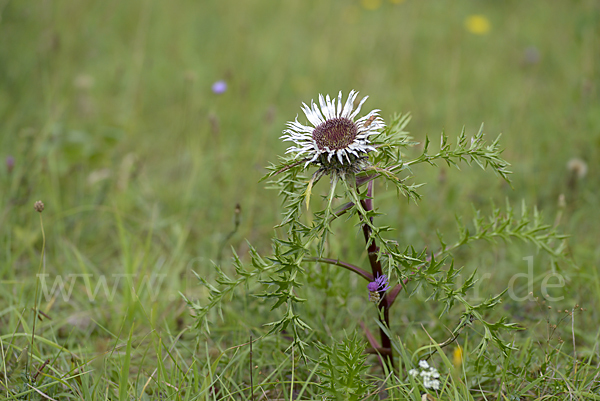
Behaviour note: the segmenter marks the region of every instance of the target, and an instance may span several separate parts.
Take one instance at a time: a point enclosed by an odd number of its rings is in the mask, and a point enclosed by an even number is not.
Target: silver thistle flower
[[[307,159],[305,167],[312,163],[316,163],[324,167],[342,167],[346,164],[351,169],[357,160],[364,160],[367,153],[376,150],[369,140],[370,136],[379,132],[386,126],[379,116],[379,109],[371,110],[367,115],[355,120],[368,96],[364,97],[354,110],[354,102],[358,93],[352,89],[344,105],[342,105],[342,91],[338,94],[337,105],[334,97],[333,102],[329,95],[319,95],[319,106],[313,100],[310,107],[304,103],[302,109],[312,126],[307,126],[299,123],[297,116],[294,122],[287,122],[288,129],[284,130],[281,139],[293,142],[294,146],[289,147],[286,152],[295,154],[295,158],[302,157]]]

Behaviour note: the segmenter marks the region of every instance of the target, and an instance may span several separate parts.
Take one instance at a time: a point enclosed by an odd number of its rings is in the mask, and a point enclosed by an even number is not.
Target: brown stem
[[[36,372],[33,377],[33,381],[35,382],[36,381],[38,376],[44,369],[49,363],[51,361],[48,359],[46,359],[44,363],[39,367],[38,368]]]
[[[307,257],[303,260],[310,262],[325,263],[339,266],[347,269],[359,275],[368,281],[373,281],[374,279],[372,274],[358,267],[348,263],[341,261],[338,259],[334,259],[315,257]]]
[[[388,307],[391,307],[396,299],[398,294],[399,294],[403,287],[403,285],[399,284],[397,284],[394,288],[389,291],[388,292],[386,296],[388,304]],[[409,280],[409,279],[405,279],[404,282],[404,286]]]
[[[403,284],[397,284],[392,290],[388,292],[387,296],[386,296],[389,308],[394,303],[398,295],[402,289],[407,283],[411,281],[411,277],[407,278],[403,281]],[[417,268],[419,269],[423,266],[419,267]]]
[[[381,174],[367,174],[369,175],[361,176],[356,178],[356,186],[357,188],[367,183],[372,181],[380,175]]]
[[[362,321],[358,322],[365,333],[365,334],[372,348],[367,349],[364,353],[373,353],[372,350],[382,349],[381,348],[379,344],[373,335],[370,331]],[[381,356],[384,353],[381,353],[377,355],[380,361],[380,363],[383,367],[384,362]]]
[[[365,349],[364,353],[367,354],[376,354],[390,356],[392,355],[392,351],[390,348],[374,347],[373,348],[369,348]]]
[[[372,230],[370,226],[367,222],[363,222],[362,227],[365,240],[368,246],[367,248],[368,256],[372,271],[373,277],[375,278],[383,275],[381,263],[378,258],[379,250],[375,240],[371,238]],[[389,302],[384,292],[380,292],[381,300],[378,304],[378,308],[383,312],[380,315],[380,321],[386,327],[390,328],[389,319]],[[381,348],[390,349],[390,354],[386,356],[387,362],[391,369],[394,370],[393,355],[391,352],[392,346],[390,337],[385,332],[382,328],[380,328]],[[361,203],[363,207],[366,211],[373,211],[373,181],[369,181],[367,188],[367,199],[362,200]]]
[[[330,221],[330,222],[341,216],[350,210],[354,205],[354,203],[352,202],[348,202],[336,210],[333,215]]]

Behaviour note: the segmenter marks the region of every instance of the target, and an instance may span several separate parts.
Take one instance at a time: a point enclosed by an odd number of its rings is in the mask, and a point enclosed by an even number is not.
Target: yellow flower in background
[[[491,24],[487,17],[480,15],[472,15],[467,17],[465,21],[465,26],[468,31],[474,34],[480,35],[484,35],[488,33],[491,29]]]
[[[461,365],[463,360],[463,350],[461,346],[457,345],[453,352],[453,362],[454,366],[458,369]]]
[[[378,9],[381,5],[381,0],[361,0],[361,4],[364,9],[369,10],[374,10]]]

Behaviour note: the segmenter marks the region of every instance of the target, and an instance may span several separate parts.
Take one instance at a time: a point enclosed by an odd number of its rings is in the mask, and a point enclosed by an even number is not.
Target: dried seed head
[[[36,201],[34,205],[34,210],[40,213],[44,210],[44,205],[42,201]]]
[[[572,158],[567,164],[567,168],[575,178],[579,179],[583,179],[586,175],[588,170],[587,163],[581,159],[577,158]]]

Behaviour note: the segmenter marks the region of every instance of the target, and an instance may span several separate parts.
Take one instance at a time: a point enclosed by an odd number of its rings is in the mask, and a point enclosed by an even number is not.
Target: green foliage
[[[347,335],[341,343],[335,343],[331,345],[319,344],[318,347],[322,354],[319,360],[321,377],[321,386],[327,399],[345,401],[364,399],[373,386],[366,378],[366,376],[369,366],[366,362],[367,357],[364,353],[366,347],[365,342],[355,333],[351,336]]]
[[[425,162],[435,166],[435,160],[444,160],[451,166],[459,167],[460,162],[475,163],[484,169],[489,168],[508,181],[507,162],[501,158],[502,151],[497,140],[487,146],[482,129],[469,140],[463,130],[458,137],[456,145],[452,147],[446,135],[442,135],[440,151],[432,155],[428,154],[430,142],[426,140],[422,154],[415,159],[406,161],[401,150],[414,145],[405,129],[409,120],[408,116],[396,115],[386,129],[374,137],[373,144],[379,151],[373,153],[369,164],[360,172],[340,170],[330,171],[330,191],[324,198],[323,209],[313,213],[310,222],[304,223],[303,203],[311,194],[312,184],[323,176],[323,168],[319,168],[309,180],[306,174],[307,166],[294,160],[291,156],[284,157],[279,165],[271,165],[269,176],[271,186],[278,190],[283,199],[285,211],[283,222],[278,226],[287,228],[286,238],[273,238],[273,255],[266,258],[272,263],[267,276],[259,281],[272,290],[256,295],[273,301],[272,309],[283,308],[282,318],[269,324],[269,334],[284,331],[291,325],[294,340],[288,349],[294,346],[305,356],[304,332],[311,329],[300,316],[295,305],[306,301],[295,294],[302,286],[306,273],[302,264],[309,260],[325,262],[323,256],[327,237],[332,231],[331,222],[344,213],[355,216],[368,232],[367,244],[378,244],[376,259],[387,276],[393,272],[398,278],[398,289],[404,288],[409,281],[416,283],[411,294],[422,288],[429,294],[429,300],[444,303],[441,315],[449,313],[457,303],[463,308],[459,322],[452,332],[453,341],[466,326],[482,327],[481,339],[475,350],[479,358],[483,357],[490,342],[497,346],[505,356],[513,347],[510,342],[502,339],[502,332],[516,330],[520,327],[503,317],[492,323],[487,317],[500,302],[505,291],[474,304],[468,301],[467,293],[477,282],[474,271],[461,286],[457,287],[457,278],[462,269],[455,269],[451,252],[480,239],[494,242],[499,238],[509,241],[514,238],[531,243],[548,253],[555,262],[563,257],[565,236],[559,233],[556,228],[544,223],[541,215],[535,208],[532,218],[524,203],[520,218],[516,218],[509,203],[505,211],[496,208],[487,220],[477,210],[472,231],[465,227],[459,217],[459,239],[449,247],[438,232],[441,250],[427,257],[427,249],[417,252],[412,246],[401,249],[396,240],[389,238],[390,226],[376,224],[380,212],[366,206],[372,199],[362,187],[379,177],[407,198],[417,201],[420,197],[416,190],[421,184],[406,184],[411,166]],[[234,287],[267,270],[262,260],[253,248],[252,258],[255,269],[238,280],[223,279],[222,271],[217,269],[223,289],[216,289],[201,279],[211,292],[210,305],[202,307],[188,300],[188,304],[196,310],[199,319],[205,319],[207,309],[216,306],[223,293],[231,293]],[[333,199],[345,202],[339,209],[335,209]],[[239,257],[235,256],[236,270],[241,270]],[[354,272],[365,276],[359,269],[350,267]],[[343,184],[338,192],[338,183]],[[392,304],[396,298],[390,298]]]
[[[501,208],[494,208],[492,214],[487,219],[481,215],[481,211],[475,210],[476,215],[473,219],[473,233],[462,223],[462,219],[457,218],[460,238],[457,243],[448,248],[441,238],[442,252],[446,253],[470,242],[483,239],[494,243],[499,239],[509,242],[513,239],[518,239],[524,242],[533,244],[540,250],[547,252],[551,256],[553,261],[565,261],[565,255],[566,239],[568,235],[560,234],[556,226],[545,223],[542,215],[535,206],[533,210],[533,216],[530,209],[526,205],[524,200],[522,204],[520,217],[515,217],[513,209],[507,200],[506,210],[502,212]]]
[[[261,273],[272,267],[263,260],[253,247],[250,246],[251,259],[254,270],[250,272],[244,269],[242,262],[234,250],[234,261],[235,271],[239,278],[235,280],[226,275],[218,265],[212,265],[217,274],[216,282],[222,288],[216,288],[200,275],[194,272],[196,278],[209,290],[209,304],[203,307],[198,301],[191,300],[181,293],[180,294],[194,313],[196,319],[195,328],[205,330],[210,334],[210,327],[207,316],[208,312],[214,308],[220,308],[222,303],[233,296],[234,291],[238,286],[243,284],[247,285],[250,280],[259,278]]]
[[[511,165],[501,157],[502,150],[499,144],[500,136],[489,145],[484,142],[483,123],[477,134],[469,139],[466,136],[464,127],[457,139],[454,149],[448,141],[448,136],[443,132],[440,143],[440,151],[432,155],[428,154],[430,142],[428,137],[426,138],[422,155],[415,159],[406,163],[407,167],[416,164],[425,162],[432,165],[436,165],[435,161],[440,159],[445,161],[449,166],[453,166],[459,168],[459,163],[464,161],[470,165],[473,162],[480,166],[484,170],[489,167],[506,181],[510,183],[509,176],[511,172],[506,169]]]
[[[360,324],[377,334],[375,306],[367,301],[367,276],[353,275],[368,266],[359,220],[363,214],[350,198],[363,200],[368,181],[375,182],[375,210],[369,210],[378,244],[398,252],[392,257],[379,250],[379,259],[393,284],[403,285],[392,308],[390,331],[397,355],[402,344],[409,355],[384,384],[366,375],[366,381],[379,384],[371,397],[420,401],[422,395],[406,379],[406,370],[439,348],[428,360],[448,381],[438,399],[469,400],[509,399],[578,400],[599,399],[597,307],[600,302],[598,178],[593,161],[600,160],[597,43],[599,2],[453,2],[385,1],[277,2],[248,0],[231,7],[220,1],[184,2],[106,0],[101,2],[2,2],[0,30],[0,162],[0,399],[156,400],[321,399],[320,374],[314,363],[297,360],[284,351],[296,340],[304,341],[307,357],[317,360],[316,339],[329,345],[345,331],[366,338]],[[371,96],[367,104],[381,109],[389,128],[382,132],[368,170],[356,175],[356,184],[338,181],[332,193],[327,175],[291,169],[269,178],[286,182],[285,193],[296,200],[297,210],[280,208],[281,197],[255,183],[266,173],[262,167],[286,149],[278,139],[285,122],[296,115],[300,99],[353,88]],[[479,312],[492,325],[507,316],[526,331],[498,331],[500,340],[516,348],[505,356],[492,338],[481,359],[477,347],[485,336],[485,323],[462,316],[468,309],[458,298],[477,308],[484,298],[502,293],[508,276],[523,272],[522,257],[533,253],[538,244],[543,247],[533,263],[536,302],[516,301],[502,294],[502,303]],[[512,187],[478,168],[467,169],[470,134],[475,135],[482,120],[490,133],[502,132],[503,158],[510,161]],[[556,292],[563,300],[542,299],[537,285],[553,267],[569,280]],[[35,299],[36,271],[42,262],[50,291],[55,278],[61,276],[66,286]],[[454,152],[464,122],[467,139],[459,172],[438,153]],[[465,18],[475,14],[487,17],[491,28],[487,35],[475,35],[464,29]],[[41,258],[42,236],[33,203],[41,199],[45,204],[46,254]],[[477,229],[473,218],[483,217],[481,228],[508,218],[505,197],[515,209],[507,229]],[[300,221],[277,228],[275,237],[285,243],[276,252],[270,237],[282,211]],[[287,319],[288,302],[270,310],[280,299],[291,299],[291,321],[281,333],[261,324]],[[242,205],[240,229],[229,237],[235,203]],[[411,139],[406,132],[407,115],[387,119],[396,110],[412,110]],[[229,89],[219,96],[210,91],[212,82],[225,79]],[[461,216],[469,241],[454,232],[454,216]],[[527,199],[529,223],[521,229],[520,200]],[[534,205],[545,212],[538,227],[552,225],[536,233]],[[438,147],[438,131],[449,133],[447,152]],[[377,358],[371,354],[369,375],[381,377]],[[462,285],[475,269],[481,280],[468,288]],[[453,354],[459,344],[464,350],[462,363],[454,364]],[[474,153],[485,168],[487,144]],[[166,278],[142,284],[152,273]],[[101,290],[92,302],[88,285]],[[300,320],[311,328],[293,333]],[[422,162],[426,134],[431,140],[425,158]],[[229,244],[240,260],[228,259]],[[180,293],[193,303],[192,316]],[[95,286],[107,277],[108,291]],[[254,337],[253,356],[249,351],[250,332]],[[558,230],[571,234],[567,245]],[[199,285],[193,270],[210,286]],[[590,167],[573,169],[571,160]],[[585,310],[569,315],[577,303]],[[38,320],[32,345],[32,320]],[[438,230],[448,250],[435,238]],[[287,233],[297,230],[300,243]],[[290,252],[302,262],[281,255]]]

